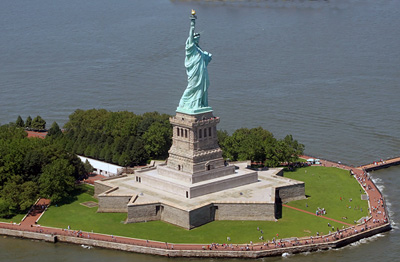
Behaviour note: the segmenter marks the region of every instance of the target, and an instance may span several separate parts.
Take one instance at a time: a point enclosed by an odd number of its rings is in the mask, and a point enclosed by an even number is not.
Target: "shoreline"
[[[367,173],[364,170],[325,160],[321,160],[321,166],[336,167],[348,170],[352,170],[355,178],[363,189],[368,197],[368,203],[370,212],[369,217],[359,224],[342,229],[323,236],[282,239],[275,242],[243,244],[237,245],[229,244],[178,244],[116,236],[86,232],[78,232],[59,228],[43,227],[39,225],[21,226],[21,224],[13,224],[0,222],[0,235],[4,235],[25,238],[41,240],[54,243],[61,242],[133,252],[171,257],[196,257],[257,258],[273,256],[279,256],[285,253],[291,254],[321,250],[325,250],[342,247],[363,239],[392,229],[383,195]]]
[[[96,247],[146,254],[173,257],[200,257],[207,258],[211,257],[230,258],[258,258],[274,256],[279,256],[285,253],[293,254],[307,252],[314,252],[320,250],[324,250],[340,248],[365,238],[381,233],[392,230],[389,222],[384,224],[355,234],[348,232],[348,236],[341,239],[324,242],[326,236],[322,236],[314,238],[315,243],[301,244],[297,246],[281,247],[276,247],[260,249],[260,245],[254,245],[248,250],[244,249],[240,250],[233,250],[223,247],[211,250],[205,249],[175,249],[183,244],[176,244],[174,249],[163,248],[154,246],[155,242],[151,241],[143,246],[117,242],[61,235],[45,233],[25,231],[13,229],[8,229],[1,226],[0,230],[0,234],[10,236],[30,239],[41,240],[54,243],[59,242]],[[243,249],[246,245],[243,244],[238,246]],[[203,245],[195,244],[198,246],[205,246]]]

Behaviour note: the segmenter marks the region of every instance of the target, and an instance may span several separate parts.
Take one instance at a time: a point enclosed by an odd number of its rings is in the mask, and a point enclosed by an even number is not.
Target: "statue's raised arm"
[[[190,19],[191,20],[190,27],[189,36],[186,42],[185,51],[186,49],[185,65],[188,78],[188,85],[180,101],[177,111],[179,112],[193,114],[203,112],[212,111],[212,108],[208,106],[208,88],[210,83],[209,80],[207,68],[208,64],[211,60],[212,56],[211,54],[201,49],[199,45],[200,35],[199,33],[195,33],[195,20],[197,19],[195,11],[193,9]]]
[[[191,20],[190,28],[189,33],[189,38],[188,38],[191,44],[193,44],[194,40],[195,23],[196,17],[192,15]]]

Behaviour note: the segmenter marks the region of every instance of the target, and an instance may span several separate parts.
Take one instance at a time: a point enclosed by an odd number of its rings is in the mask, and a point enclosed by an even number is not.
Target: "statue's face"
[[[194,37],[194,41],[197,45],[199,43],[200,37],[199,35]]]

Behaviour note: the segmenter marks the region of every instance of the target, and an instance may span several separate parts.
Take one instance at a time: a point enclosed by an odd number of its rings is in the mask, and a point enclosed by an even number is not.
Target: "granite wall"
[[[276,194],[277,198],[279,196],[282,202],[288,202],[296,200],[305,199],[305,183],[300,183],[298,184],[292,185],[276,188]]]
[[[161,218],[161,212],[162,206],[158,203],[149,203],[151,204],[132,205],[128,205],[128,210],[127,223],[132,223],[149,221],[160,220]]]
[[[127,223],[143,222],[146,221],[161,220],[187,229],[191,229],[197,227],[215,220],[275,220],[275,207],[273,203],[222,203],[214,204],[212,203],[190,211],[183,210],[172,206],[158,203],[150,203],[152,204],[128,205],[128,214]]]
[[[128,206],[127,206],[130,200],[133,196],[131,195],[113,195],[101,194],[97,196],[98,200],[99,207],[97,212],[121,212],[125,213],[128,212]]]
[[[272,203],[242,203],[244,204],[238,203],[215,203],[215,220],[267,220],[271,221],[275,219],[275,205]]]
[[[94,197],[97,198],[98,196],[99,195],[107,191],[108,190],[112,189],[114,187],[105,184],[98,181],[95,181],[94,186]]]

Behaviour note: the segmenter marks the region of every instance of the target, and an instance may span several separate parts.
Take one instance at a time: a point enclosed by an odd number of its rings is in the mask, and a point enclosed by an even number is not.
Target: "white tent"
[[[89,158],[81,156],[78,155],[78,156],[81,160],[83,163],[87,161],[86,160],[91,164],[94,169],[93,173],[94,173],[108,177],[117,175],[119,169],[123,168],[123,167],[112,164],[105,162]]]

